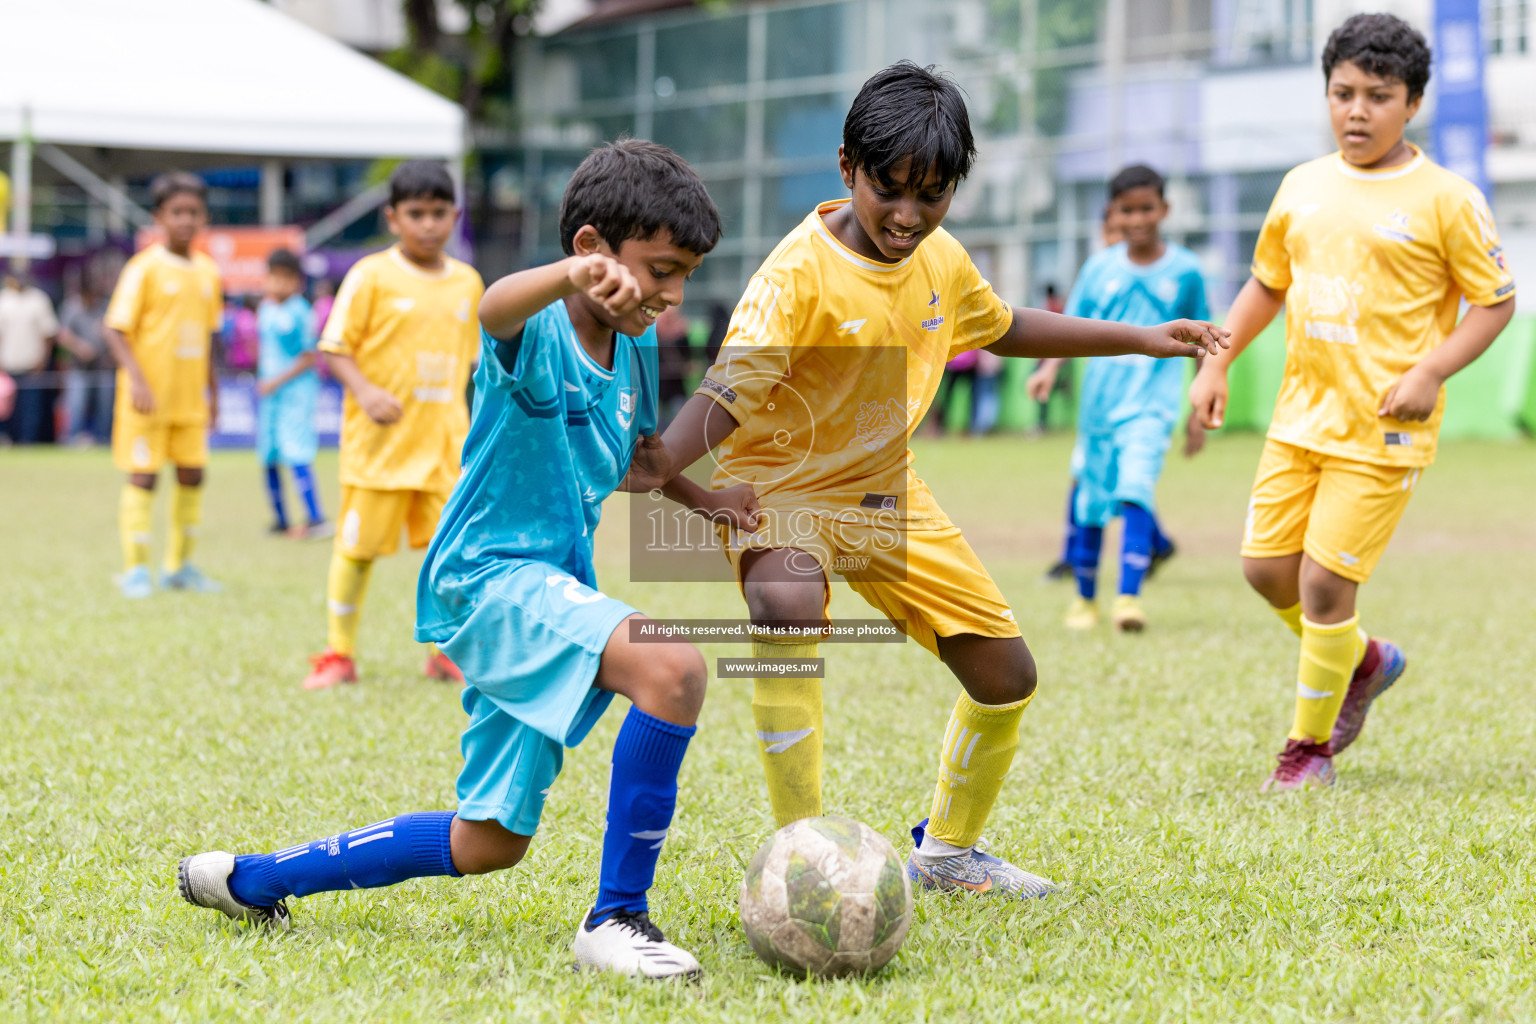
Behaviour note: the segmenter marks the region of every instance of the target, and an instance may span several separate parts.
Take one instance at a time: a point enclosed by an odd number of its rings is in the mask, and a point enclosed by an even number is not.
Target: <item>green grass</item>
[[[1425,481],[1361,605],[1366,626],[1403,643],[1411,662],[1328,792],[1263,799],[1256,791],[1288,726],[1296,644],[1241,580],[1236,551],[1258,439],[1218,439],[1198,462],[1174,461],[1163,486],[1165,519],[1183,551],[1146,592],[1152,628],[1140,637],[1066,635],[1056,624],[1068,592],[1037,580],[1057,545],[1067,446],[1010,439],[923,444],[917,464],[1009,595],[1039,663],[1041,686],[989,833],[994,851],[1066,884],[1059,897],[1030,906],[923,897],[907,944],[886,973],[866,981],[798,982],[771,974],[753,958],[735,917],[742,866],[771,828],[749,727],[748,683],[715,682],[688,764],[652,907],[671,935],[697,952],[709,974],[698,988],[651,986],[571,973],[568,941],[594,886],[613,712],[568,762],[527,862],[501,875],[308,898],[294,904],[295,931],[281,936],[237,927],[179,901],[172,886],[177,857],[202,849],[267,850],[409,810],[452,807],[462,713],[453,689],[423,681],[411,630],[415,556],[381,563],[364,613],[364,685],[315,695],[299,690],[306,655],[322,644],[326,547],[267,539],[258,469],[244,454],[214,459],[201,564],[228,587],[214,598],[167,594],[129,605],[112,589],[118,478],[101,452],[0,452],[0,710],[0,1017],[22,1020],[434,1020],[1435,1021],[1536,1019],[1536,818],[1533,617],[1536,613],[1536,489],[1529,446],[1451,443]],[[911,645],[828,646],[827,808],[863,819],[897,843],[925,807],[955,683],[942,667]],[[736,616],[742,605],[732,585],[632,585],[625,582],[623,508],[611,506],[601,539],[599,576],[608,590],[656,616]],[[840,590],[835,614],[864,617],[863,602]]]

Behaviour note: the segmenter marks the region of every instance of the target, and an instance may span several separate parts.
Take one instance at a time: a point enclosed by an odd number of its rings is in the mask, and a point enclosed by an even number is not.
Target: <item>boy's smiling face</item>
[[[1170,210],[1159,190],[1150,186],[1138,186],[1124,190],[1112,200],[1113,222],[1132,250],[1144,250],[1156,247],[1159,241],[1159,226]]]
[[[839,148],[839,166],[845,186],[851,190],[852,223],[840,225],[844,230],[835,232],[843,243],[862,255],[887,262],[897,262],[909,256],[925,238],[940,226],[954,196],[954,183],[942,181],[932,167],[914,175],[910,157],[905,157],[890,167],[888,182],[881,182],[853,164]]]
[[[1350,61],[1342,61],[1333,68],[1328,80],[1327,94],[1331,128],[1337,144],[1346,161],[1356,166],[1371,167],[1386,158],[1402,143],[1405,128],[1420,107],[1422,96],[1409,99],[1407,85],[1403,81],[1371,74]]]
[[[636,338],[653,325],[664,310],[682,304],[686,280],[702,263],[703,255],[674,244],[666,227],[650,237],[626,239],[615,251],[592,225],[584,225],[571,240],[575,255],[582,256],[597,253],[610,256],[627,269],[639,285],[642,295],[637,310],[615,319],[598,303],[582,294],[581,299],[595,320],[606,328]]]

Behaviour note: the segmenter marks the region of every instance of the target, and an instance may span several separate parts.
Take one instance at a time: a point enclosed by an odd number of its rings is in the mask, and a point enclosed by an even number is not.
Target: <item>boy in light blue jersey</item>
[[[319,446],[314,417],[320,384],[314,369],[317,342],[310,305],[302,295],[303,275],[297,256],[285,249],[278,249],[269,256],[264,299],[257,312],[259,345],[257,451],[264,466],[268,493],[274,514],[273,533],[289,533],[308,538],[327,536],[332,530],[321,509],[312,467]],[[280,468],[288,465],[307,512],[307,525],[291,529],[285,509]]]
[[[1074,494],[1069,519],[1072,525],[1069,557],[1078,590],[1065,619],[1068,628],[1090,629],[1097,625],[1096,582],[1104,526],[1117,514],[1124,518],[1119,590],[1111,621],[1121,631],[1140,631],[1147,623],[1138,595],[1156,553],[1172,546],[1162,536],[1155,517],[1155,489],[1183,399],[1185,369],[1171,361],[1131,355],[1089,359],[1081,387],[1077,443],[1073,455]],[[1148,326],[1177,318],[1204,319],[1209,315],[1198,259],[1190,250],[1164,242],[1158,228],[1168,212],[1163,178],[1149,167],[1135,165],[1122,170],[1110,183],[1110,201],[1124,240],[1090,257],[1082,269],[1068,299],[1065,314]],[[1050,384],[1059,363],[1049,363],[1038,372],[1034,387]]]
[[[418,876],[480,873],[510,867],[524,857],[567,747],[579,744],[617,692],[632,702],[615,743],[595,903],[578,928],[573,952],[582,967],[646,977],[693,977],[701,972],[696,958],[666,940],[648,916],[647,895],[675,808],[679,770],[703,701],[706,667],[690,644],[637,642],[646,620],[631,607],[596,590],[591,548],[602,501],[616,489],[649,490],[671,477],[673,461],[655,431],[657,398],[654,319],[682,300],[684,281],[718,240],[721,222],[700,180],[681,158],[656,143],[626,140],[594,150],[573,175],[562,202],[559,230],[568,259],[504,277],[487,290],[479,308],[482,336],[473,419],[464,451],[464,467],[428,551],[418,587],[417,639],[438,643],[465,673],[463,704],[471,719],[463,735],[458,811],[403,815],[337,836],[250,858],[210,852],[183,860],[180,885],[186,899],[236,917],[286,925],[285,896],[394,883]],[[722,516],[737,525],[752,526],[750,488],[737,487],[699,502],[700,512],[720,514],[717,497],[733,500],[739,514]]]

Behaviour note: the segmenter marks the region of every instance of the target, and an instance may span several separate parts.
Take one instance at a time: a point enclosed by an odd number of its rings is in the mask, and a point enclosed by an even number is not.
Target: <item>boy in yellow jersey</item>
[[[908,440],[935,396],[946,361],[981,346],[999,355],[1031,358],[1120,354],[1187,355],[1221,346],[1222,330],[1193,320],[1143,328],[1013,307],[995,295],[960,244],[939,226],[976,153],[963,98],[952,81],[905,61],[878,73],[864,85],[847,114],[839,163],[852,199],[823,203],[781,242],[750,281],[715,365],[663,438],[680,467],[720,445],[714,487],[748,482],[762,505],[757,531],[727,537],[726,548],[758,632],[754,657],[814,659],[818,644],[785,640],[784,623],[825,623],[833,571],[949,668],[963,686],[939,755],[939,779],[929,816],[916,829],[908,872],[917,885],[1028,897],[1049,893],[1051,883],[978,849],[978,840],[1017,749],[1021,714],[1035,692],[1036,668],[1011,610],[983,566],[912,469]],[[753,714],[775,819],[781,824],[821,813],[822,701],[820,679],[765,674],[754,681]],[[702,507],[708,492],[678,476],[664,490],[691,507]]]
[[[207,224],[206,187],[199,178],[181,171],[159,176],[151,186],[154,217],[165,238],[132,257],[124,267],[104,318],[104,335],[118,366],[113,432],[114,463],[129,476],[120,499],[119,523],[126,570],[117,580],[125,598],[147,598],[155,588],[148,569],[153,493],[159,470],[168,459],[176,469],[176,486],[170,508],[170,528],[160,583],[168,588],[211,593],[220,588],[189,562],[202,513],[202,487],[208,449],[207,433],[217,418],[217,384],[210,355],[210,339],[222,319],[222,297],[217,268],[210,257],[191,248],[194,237]]]
[[[1288,350],[1285,374],[1251,498],[1242,553],[1246,578],[1301,640],[1294,723],[1265,790],[1290,790],[1332,784],[1334,758],[1358,736],[1370,703],[1402,674],[1406,661],[1396,645],[1368,637],[1359,626],[1355,597],[1383,552],[1423,471],[1434,459],[1445,381],[1486,350],[1514,314],[1514,287],[1486,201],[1473,184],[1430,162],[1402,134],[1419,107],[1429,75],[1430,52],[1421,34],[1393,16],[1377,14],[1353,16],[1330,36],[1322,57],[1332,129],[1340,152],[1300,165],[1284,178],[1260,232],[1250,278],[1228,314],[1232,348],[1203,366],[1191,387],[1191,402],[1208,427],[1220,427],[1226,401],[1228,364],[1285,306]],[[1458,306],[1463,297],[1471,306],[1458,325]]]
[[[328,648],[314,657],[304,688],[318,689],[356,681],[355,652],[359,619],[373,560],[396,552],[404,528],[413,548],[424,548],[431,539],[442,510],[459,475],[461,450],[469,427],[464,394],[480,340],[475,312],[484,289],[477,271],[443,252],[459,215],[452,181],[443,166],[423,160],[404,163],[391,176],[386,219],[399,244],[360,260],[345,277],[318,346],[334,374],[347,389],[340,447],[341,506],[328,583]],[[457,667],[433,646],[424,669],[427,677],[463,682]]]

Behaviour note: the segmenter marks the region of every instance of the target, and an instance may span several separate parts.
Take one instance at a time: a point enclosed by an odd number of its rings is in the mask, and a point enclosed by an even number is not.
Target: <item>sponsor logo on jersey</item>
[[[617,418],[621,428],[628,430],[633,423],[636,407],[636,392],[630,388],[623,388],[618,395],[618,407]]]
[[[1491,261],[1502,270],[1508,271],[1507,262],[1504,256],[1504,252],[1501,246],[1495,246],[1486,251]]]
[[[1385,432],[1383,436],[1385,445],[1390,446],[1396,446],[1411,447],[1413,442],[1411,433],[1406,432]]]
[[[860,502],[860,507],[879,510],[895,510],[897,506],[897,496],[867,492]]]
[[[944,317],[941,315],[921,321],[921,326],[924,330],[931,331],[937,330],[944,322]],[[931,297],[928,306],[932,307],[937,311],[940,300],[939,294],[935,289],[930,289]]]
[[[701,382],[700,388],[714,393],[729,403],[735,403],[738,394],[732,389],[706,376]]]
[[[1398,208],[1390,214],[1385,225],[1378,224],[1373,227],[1374,231],[1383,237],[1394,241],[1406,243],[1415,241],[1415,236],[1410,232],[1409,216]]]

